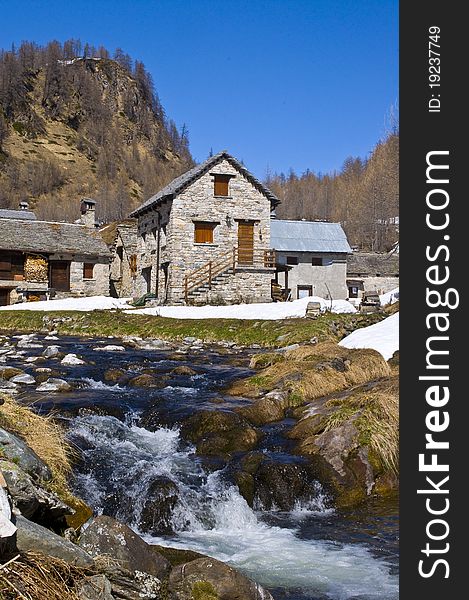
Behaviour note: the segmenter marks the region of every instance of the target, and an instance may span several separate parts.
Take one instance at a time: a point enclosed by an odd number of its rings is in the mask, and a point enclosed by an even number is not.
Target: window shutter
[[[83,274],[83,278],[86,279],[93,279],[94,275],[94,263],[84,263]]]
[[[215,225],[211,223],[201,222],[194,223],[195,228],[195,232],[194,239],[195,243],[213,243],[213,232]]]
[[[230,175],[214,175],[214,196],[229,196],[229,185]]]

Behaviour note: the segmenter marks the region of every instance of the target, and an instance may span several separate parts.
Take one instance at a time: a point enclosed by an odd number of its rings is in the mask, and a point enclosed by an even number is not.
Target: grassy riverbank
[[[145,338],[159,338],[167,340],[181,340],[186,337],[195,337],[206,342],[229,341],[242,345],[258,344],[263,347],[274,347],[306,342],[315,337],[320,341],[337,341],[353,330],[373,324],[388,316],[386,313],[368,314],[340,314],[326,313],[315,319],[288,319],[276,321],[267,320],[209,319],[200,320],[174,319],[144,315],[130,315],[120,311],[95,311],[87,313],[67,311],[53,312],[17,311],[1,311],[0,316],[0,332],[46,332],[55,328],[60,335],[99,336],[139,336]]]

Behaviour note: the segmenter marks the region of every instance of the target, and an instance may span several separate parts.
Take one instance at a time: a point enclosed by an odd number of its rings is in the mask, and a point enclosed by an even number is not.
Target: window
[[[323,266],[323,262],[322,258],[318,257],[312,257],[312,263],[311,261],[312,266]]]
[[[307,286],[308,285],[298,285],[297,288],[297,298],[299,299],[311,296],[313,295],[313,290],[311,285]]]
[[[194,222],[194,243],[213,243],[213,234],[216,224],[208,222]]]
[[[22,279],[24,274],[24,258],[23,254],[15,252],[4,252],[0,251],[0,279]]]
[[[93,279],[94,275],[94,263],[84,263],[83,268],[83,278],[86,279]]]
[[[287,256],[286,259],[286,264],[289,265],[298,265],[298,257],[296,256]]]
[[[229,196],[229,181],[231,177],[230,175],[226,175],[216,174],[214,177],[214,196]]]

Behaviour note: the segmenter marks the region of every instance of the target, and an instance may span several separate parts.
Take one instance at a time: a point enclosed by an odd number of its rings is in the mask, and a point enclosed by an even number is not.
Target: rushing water
[[[75,490],[99,513],[111,514],[140,532],[142,512],[154,481],[162,479],[177,488],[177,501],[170,515],[170,534],[158,537],[142,534],[148,542],[192,549],[215,557],[236,567],[269,589],[277,600],[364,600],[397,598],[397,508],[394,503],[375,501],[351,511],[335,511],[318,482],[313,484],[309,501],[299,502],[288,512],[250,508],[228,477],[229,465],[207,465],[181,437],[178,425],[182,419],[200,408],[223,409],[243,401],[226,398],[223,404],[214,404],[226,382],[249,373],[245,366],[232,366],[230,358],[213,351],[189,350],[182,363],[167,351],[133,350],[108,353],[95,351],[96,342],[63,338],[56,342],[66,352],[75,352],[87,361],[87,365],[63,366],[52,359],[41,365],[58,370],[78,388],[67,394],[28,392],[27,396],[45,411],[57,410],[68,427],[70,441],[80,450],[81,458],[74,476]],[[104,382],[104,371],[111,367],[138,375],[144,369],[162,377],[162,388],[136,388]],[[275,459],[297,461],[291,453],[291,444],[281,433],[287,422],[266,427],[261,450]],[[152,405],[161,423],[151,432],[140,425],[140,413]],[[189,364],[198,373],[190,377],[167,374],[179,364]],[[25,356],[17,364],[33,375],[37,365],[25,363]],[[27,355],[39,355],[42,349],[29,349]]]

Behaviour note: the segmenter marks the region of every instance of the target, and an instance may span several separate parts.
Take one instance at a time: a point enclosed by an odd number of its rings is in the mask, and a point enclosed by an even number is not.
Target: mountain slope
[[[187,136],[178,134],[174,123],[166,121],[163,110],[153,89],[151,79],[141,63],[136,62],[132,71],[108,57],[65,58],[61,46],[54,48],[53,43],[42,49],[35,46],[29,64],[20,52],[1,53],[0,59],[0,206],[15,208],[20,200],[28,199],[41,218],[75,220],[78,215],[78,199],[83,196],[90,196],[98,200],[98,215],[103,221],[123,217],[143,200],[193,164],[188,148]]]

